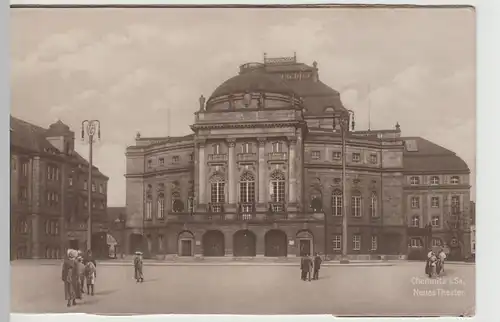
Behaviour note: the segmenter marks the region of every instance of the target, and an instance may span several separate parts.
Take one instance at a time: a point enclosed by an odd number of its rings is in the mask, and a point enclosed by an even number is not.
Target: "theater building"
[[[93,251],[98,255],[105,246],[105,227],[107,203],[107,184],[108,178],[95,167],[92,167],[94,181],[88,184],[89,163],[74,150],[74,133],[64,122],[58,121],[44,128],[11,116],[10,121],[10,150],[11,154],[10,189],[10,222],[11,242],[10,249],[11,259],[38,258],[63,258],[65,250],[69,247],[86,251],[88,209],[89,205],[93,208]],[[92,205],[87,204],[88,192],[93,194]]]
[[[445,210],[438,211],[430,205],[434,196],[452,202],[454,196],[459,196],[461,210],[467,211],[469,169],[465,163],[452,152],[422,138],[403,138],[400,127],[395,120],[391,129],[379,130],[350,131],[346,137],[346,190],[342,191],[342,137],[338,127],[333,125],[332,113],[345,109],[338,92],[321,82],[317,62],[311,66],[297,62],[296,57],[264,58],[263,63],[248,63],[240,66],[238,74],[217,87],[207,101],[202,95],[191,127],[193,134],[181,137],[144,137],[137,133],[135,145],[128,147],[126,153],[126,220],[127,252],[141,250],[149,257],[168,255],[189,256],[249,256],[294,257],[304,253],[325,252],[332,257],[340,257],[342,246],[343,193],[347,194],[348,253],[351,258],[377,258],[382,255],[406,256],[411,246],[425,247],[412,241],[423,232],[409,227],[422,228],[438,214],[442,223],[448,214]],[[415,196],[421,199],[420,204],[413,204]],[[419,184],[413,184],[414,177],[420,178]]]

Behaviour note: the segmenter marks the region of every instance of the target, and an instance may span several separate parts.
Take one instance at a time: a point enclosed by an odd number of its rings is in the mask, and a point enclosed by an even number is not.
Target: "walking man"
[[[134,266],[135,274],[134,274],[137,284],[138,282],[142,282],[144,281],[143,274],[143,266],[142,253],[138,251],[137,250],[134,260]]]

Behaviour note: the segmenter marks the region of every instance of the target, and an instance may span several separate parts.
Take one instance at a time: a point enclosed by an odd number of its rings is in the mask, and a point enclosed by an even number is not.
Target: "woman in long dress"
[[[144,281],[143,274],[143,266],[142,253],[140,252],[136,252],[136,255],[134,259],[134,276],[136,280],[136,282],[142,282]]]

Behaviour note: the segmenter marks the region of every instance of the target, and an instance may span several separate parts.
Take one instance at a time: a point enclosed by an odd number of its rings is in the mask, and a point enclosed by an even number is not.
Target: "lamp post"
[[[123,215],[121,213],[118,219],[117,217],[114,222],[121,233],[119,247],[121,255],[120,254],[121,258],[124,258],[125,248],[125,219]],[[116,249],[115,252],[116,254]]]
[[[354,111],[350,110],[343,110],[333,114],[333,130],[335,131],[338,125],[341,131],[342,153],[342,209],[342,254],[341,263],[350,263],[347,256],[348,230],[347,209],[346,186],[346,142],[347,136],[350,130],[354,130],[355,125],[354,116]]]
[[[87,237],[87,251],[91,251],[92,241],[92,192],[92,179],[93,157],[93,146],[95,135],[97,135],[97,139],[100,139],[100,120],[82,120],[81,137],[82,141],[85,140],[85,135],[87,135],[89,146],[89,160],[88,183],[87,187],[88,193],[88,204]]]

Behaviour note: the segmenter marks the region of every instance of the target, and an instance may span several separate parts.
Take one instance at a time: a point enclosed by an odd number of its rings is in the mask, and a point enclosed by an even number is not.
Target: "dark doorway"
[[[94,233],[92,236],[92,253],[95,258],[108,258],[109,256],[109,248],[107,242],[107,233],[105,232],[100,232],[98,233]]]
[[[241,230],[236,232],[233,236],[233,248],[234,246],[233,254],[234,256],[251,257],[256,256],[256,238],[254,233],[248,230]]]
[[[192,256],[192,240],[188,240],[184,239],[185,240],[181,240],[181,249],[180,256]]]
[[[129,253],[132,254],[136,252],[137,251],[142,251],[143,237],[141,234],[131,234],[129,238]]]
[[[311,255],[311,240],[307,240],[300,240],[299,242],[300,252],[300,256]]]
[[[272,257],[287,257],[287,236],[283,231],[279,230],[271,230],[266,233],[265,238],[265,256]]]
[[[211,230],[206,232],[203,236],[203,256],[224,256],[225,252],[225,245],[224,236],[222,232],[215,230]]]
[[[69,248],[72,249],[77,250],[81,249],[79,247],[79,241],[75,239],[71,239],[70,241],[69,239]]]
[[[388,233],[383,236],[383,238],[381,247],[381,251],[383,251],[388,255],[399,255],[401,252],[402,235],[395,233]],[[422,240],[426,240],[423,237]]]

